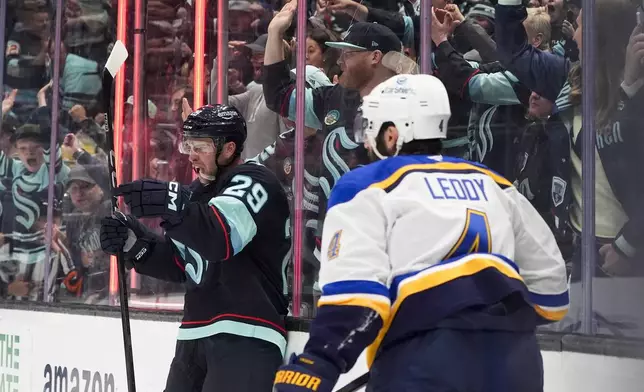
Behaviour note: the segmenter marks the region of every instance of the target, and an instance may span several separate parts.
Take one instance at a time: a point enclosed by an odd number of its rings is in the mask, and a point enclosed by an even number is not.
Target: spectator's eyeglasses
[[[192,153],[199,154],[203,154],[214,153],[215,147],[212,141],[209,142],[205,141],[187,140],[183,140],[179,145],[179,149],[180,153],[188,155]]]
[[[74,183],[69,186],[68,191],[70,193],[83,193],[88,191],[92,189],[95,185],[95,184],[88,183],[84,182],[76,182],[78,183]]]
[[[348,57],[352,57],[346,55],[357,53],[364,53],[368,51],[364,50],[360,50],[342,51],[339,58],[338,59],[338,63],[344,63]]]

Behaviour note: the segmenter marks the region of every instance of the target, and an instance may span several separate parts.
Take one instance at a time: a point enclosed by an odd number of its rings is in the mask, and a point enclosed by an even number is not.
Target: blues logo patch
[[[340,249],[341,243],[340,243],[342,232],[342,230],[337,230],[334,234],[329,244],[327,252],[327,259],[330,261],[338,257]]]

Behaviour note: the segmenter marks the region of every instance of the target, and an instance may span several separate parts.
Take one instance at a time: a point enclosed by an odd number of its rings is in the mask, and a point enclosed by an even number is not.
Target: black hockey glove
[[[339,377],[340,373],[337,367],[328,361],[310,354],[302,354],[298,356],[293,354],[288,365],[281,366],[276,374],[274,382],[274,391],[277,392],[331,392],[333,389]]]
[[[188,202],[190,195],[188,191],[183,189],[179,183],[175,182],[165,182],[154,180],[139,180],[121,185],[115,190],[115,196],[123,196],[125,202],[130,208],[132,215],[138,218],[145,217],[160,217],[171,224],[178,224],[181,220],[181,214],[184,204]]]
[[[155,243],[155,239],[153,234],[150,230],[131,215],[126,216],[120,212],[116,212],[113,217],[108,217],[101,220],[100,238],[102,250],[109,254],[114,255],[123,250],[125,265],[127,269],[131,269],[137,265],[143,263],[151,252]]]

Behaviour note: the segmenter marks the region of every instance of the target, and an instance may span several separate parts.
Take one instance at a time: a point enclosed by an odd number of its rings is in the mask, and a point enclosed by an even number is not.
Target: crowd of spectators
[[[561,331],[578,332],[581,308],[581,240],[584,197],[582,193],[582,121],[595,121],[595,223],[597,268],[593,273],[596,330],[603,334],[644,337],[644,318],[637,312],[644,294],[644,207],[640,206],[644,196],[638,110],[644,102],[644,29],[637,22],[638,3],[634,0],[595,0],[596,43],[582,43],[583,12],[580,0],[439,0],[433,0],[431,36],[433,73],[446,85],[452,109],[443,153],[483,163],[511,181],[542,215],[554,233],[569,267],[572,309],[567,319],[552,328]],[[342,174],[369,161],[366,153],[352,135],[362,96],[393,74],[418,72],[421,37],[420,0],[309,0],[306,42],[296,42],[295,1],[229,0],[228,75],[217,75],[217,3],[207,2],[205,78],[196,82],[194,70],[194,0],[145,0],[147,24],[142,32],[129,29],[128,48],[132,55],[133,34],[145,34],[144,95],[146,104],[138,140],[134,135],[133,63],[129,59],[126,68],[120,172],[123,182],[141,176],[188,184],[194,177],[187,159],[178,153],[180,124],[193,105],[195,83],[202,83],[205,104],[216,102],[217,83],[227,82],[229,103],[239,109],[247,120],[248,136],[242,158],[256,160],[276,172],[292,201],[295,181],[295,57],[297,45],[306,46],[306,85],[304,144],[304,315],[314,315],[321,224],[330,190]],[[110,258],[100,251],[99,220],[110,211],[101,70],[115,41],[117,0],[65,0],[60,47],[54,42],[54,0],[7,0],[0,151],[0,297],[18,300],[106,304],[109,297]],[[595,45],[594,114],[582,113],[581,60],[584,46]],[[136,276],[132,292],[140,298],[179,297],[182,287]],[[60,75],[53,75],[55,52],[60,53]],[[128,25],[133,25],[134,9],[128,10]],[[148,220],[147,225],[158,229],[157,222]]]

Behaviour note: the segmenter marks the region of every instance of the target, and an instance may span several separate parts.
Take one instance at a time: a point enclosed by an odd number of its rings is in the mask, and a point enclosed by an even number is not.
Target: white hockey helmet
[[[434,76],[423,74],[415,75],[396,75],[375,87],[368,95],[363,98],[363,103],[354,128],[356,135],[356,141],[361,142],[366,138],[374,153],[381,159],[385,159],[376,148],[376,140],[383,124],[387,122],[394,123],[399,133],[396,146],[396,156],[404,144],[416,140],[439,139],[446,138],[447,123],[451,115],[449,100],[446,89],[442,82]]]

